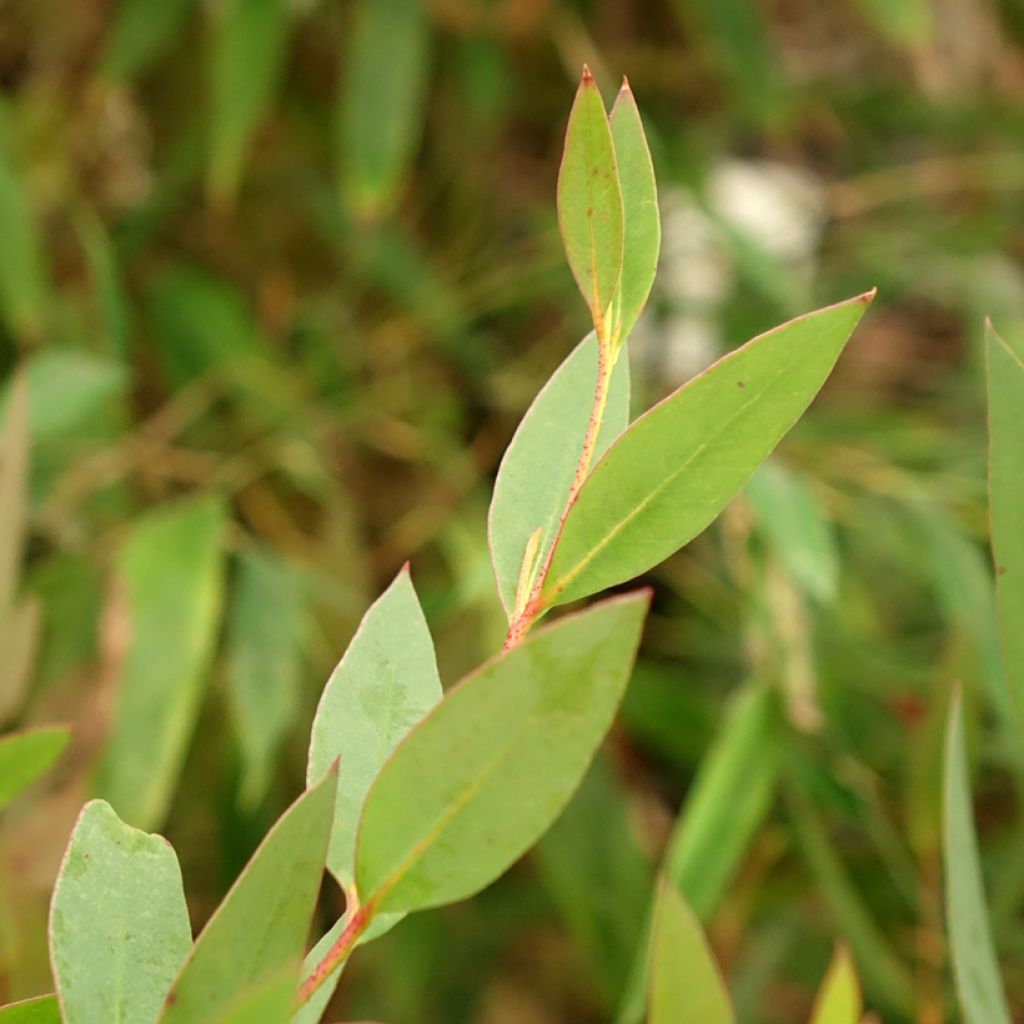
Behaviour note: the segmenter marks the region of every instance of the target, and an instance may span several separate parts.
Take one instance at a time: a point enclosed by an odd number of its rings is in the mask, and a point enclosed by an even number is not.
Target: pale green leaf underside
[[[7,806],[18,794],[44,774],[56,761],[67,745],[70,732],[65,728],[39,728],[0,737],[0,810]]]
[[[553,541],[573,480],[593,406],[598,368],[598,344],[593,331],[580,342],[549,379],[526,412],[502,460],[495,483],[488,520],[489,538],[493,565],[501,602],[510,615],[514,606],[520,569],[528,542],[535,531],[541,529],[536,565],[542,565]],[[597,459],[629,424],[630,378],[627,354],[621,352],[612,373],[605,412],[593,455]]]
[[[294,993],[312,913],[321,882],[331,825],[337,774],[332,770],[302,795],[273,826],[200,935],[193,950],[172,987],[160,1024],[206,1024],[234,1011],[239,997],[264,984],[271,985],[289,972]]]
[[[161,836],[148,834],[123,823],[105,801],[95,800],[85,804],[70,840],[52,898],[50,917],[50,955],[65,1024],[94,1024],[99,1021],[117,1021],[123,1024],[153,1024],[168,990],[191,947],[191,931],[177,858],[169,843]]]
[[[734,1017],[729,998],[696,916],[670,881],[664,878],[659,883],[654,918],[651,952],[648,1024],[682,1024],[688,1022],[707,1024],[733,1024]]]
[[[10,1004],[0,1007],[0,1024],[61,1024],[59,1006],[55,995],[47,995]]]
[[[1010,1024],[1011,1017],[1007,1007],[988,918],[971,800],[970,783],[966,755],[961,700],[957,693],[950,709],[946,740],[944,791],[944,861],[947,926],[949,932],[956,988],[966,1024]]]
[[[816,998],[811,1017],[810,1024],[860,1024],[862,1009],[862,1002],[858,977],[852,960],[847,950],[841,946],[835,954]]]
[[[336,757],[340,759],[334,823],[327,865],[342,886],[349,889],[353,880],[356,832],[365,796],[385,760],[414,725],[441,699],[442,690],[429,629],[406,567],[367,612],[342,659],[325,687],[313,724],[307,778],[318,778]]]
[[[584,484],[559,536],[543,594],[547,606],[573,600],[630,579],[659,563],[700,533],[722,510],[808,406],[826,378],[872,296],[868,294],[800,317],[756,338],[725,357],[635,421],[607,451]]]
[[[451,902],[470,896],[498,877],[542,835],[567,803],[611,723],[630,674],[648,597],[642,592],[607,601],[529,636],[523,643],[491,661],[454,688],[426,719],[414,729],[384,766],[368,796],[360,828],[356,862],[357,885],[364,901],[376,899],[380,909],[409,911]]]

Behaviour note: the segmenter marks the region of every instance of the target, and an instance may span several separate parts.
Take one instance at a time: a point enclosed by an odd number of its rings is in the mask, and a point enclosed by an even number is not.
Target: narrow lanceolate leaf
[[[160,1024],[206,1024],[210,1021],[230,1020],[240,998],[255,994],[253,988],[266,984],[272,988],[283,975],[290,973],[294,995],[305,942],[325,862],[338,774],[333,768],[294,803],[274,825],[197,940],[193,950],[168,995]]]
[[[841,945],[836,951],[816,998],[809,1024],[857,1024],[861,1021],[862,1001],[858,977],[850,953]]]
[[[0,1024],[61,1024],[60,1009],[55,995],[45,995],[0,1007]]]
[[[70,732],[65,728],[40,728],[0,737],[0,810],[7,806],[18,794],[45,773],[57,760],[67,745]]]
[[[513,612],[524,555],[534,533],[540,530],[535,557],[523,589],[529,593],[539,567],[547,557],[572,485],[593,406],[598,370],[598,344],[593,331],[582,340],[551,377],[526,412],[502,460],[495,482],[488,522],[491,555],[500,598],[510,617]],[[622,352],[613,368],[604,415],[593,458],[598,458],[628,425],[630,387],[628,358]]]
[[[85,805],[72,834],[55,887],[50,909],[50,953],[64,1024],[94,1024],[99,1021],[117,1021],[126,1024],[153,1024],[170,986],[190,950],[192,936],[177,857],[165,838],[143,832],[124,824],[105,801],[94,800]]]
[[[992,543],[995,566],[998,608],[1006,672],[1020,714],[1024,716],[1024,417],[1020,414],[1024,406],[1024,346],[1013,349],[989,327],[987,334],[987,350],[990,456],[990,492]]]
[[[671,881],[663,877],[659,884],[654,918],[650,968],[648,1024],[681,1024],[698,1021],[702,1024],[733,1024],[734,1017],[728,995],[697,918]]]
[[[610,122],[623,204],[624,222],[624,256],[616,308],[615,331],[623,341],[627,338],[645,305],[654,280],[660,247],[660,222],[654,170],[638,108],[628,83],[625,79],[611,111]]]
[[[470,896],[498,877],[546,831],[572,795],[611,723],[630,674],[649,595],[644,591],[604,602],[529,636],[523,643],[491,661],[450,691],[438,707],[411,732],[384,766],[368,796],[361,821],[356,859],[356,882],[363,902],[374,901],[380,910],[407,911],[448,903]]]
[[[349,889],[353,883],[356,833],[366,794],[384,762],[413,726],[441,699],[442,693],[431,636],[406,566],[366,614],[349,647],[326,685],[313,723],[308,766],[308,779],[318,778],[336,757],[340,759],[335,813],[327,866],[343,887]]]
[[[556,542],[542,597],[547,606],[580,598],[629,579],[659,563],[702,531],[721,511],[809,405],[829,373],[874,293],[869,293],[796,319],[754,339],[725,357],[642,416],[611,446],[586,480]]]
[[[971,802],[970,782],[966,756],[961,701],[959,695],[953,698],[947,730],[944,790],[945,815],[944,826],[944,857],[947,918],[957,992],[966,1024],[1009,1024],[1011,1019],[1000,978],[999,967],[988,917]]]
[[[121,673],[113,728],[96,781],[96,793],[109,801],[123,818],[141,827],[155,827],[165,816],[195,722],[208,673],[221,608],[223,539],[226,513],[219,499],[203,498],[163,509],[141,520],[118,556],[116,565],[126,604],[130,642]]]
[[[207,1024],[288,1024],[292,1017],[295,1000],[295,979],[290,966],[286,971],[245,989],[231,1000],[227,1006],[209,1018]]]
[[[623,203],[611,132],[605,108],[596,83],[585,67],[570,115],[557,187],[558,218],[569,266],[591,311],[595,326],[603,339],[609,308],[616,295],[623,267],[624,227]]]

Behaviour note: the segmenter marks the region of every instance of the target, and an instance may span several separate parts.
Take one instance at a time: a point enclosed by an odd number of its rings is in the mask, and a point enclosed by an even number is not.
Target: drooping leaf
[[[873,295],[869,293],[796,319],[758,337],[723,358],[634,422],[607,451],[583,485],[558,538],[542,596],[548,606],[579,598],[632,578],[662,561],[697,535],[714,519],[808,406],[827,376]]]
[[[320,781],[307,790],[273,826],[199,937],[168,996],[159,1024],[203,1024],[224,1014],[229,1021],[237,1000],[256,986],[273,985],[290,971],[294,994],[306,938],[324,866],[331,825],[337,779],[333,766]]]
[[[540,529],[533,569],[527,584],[531,588],[537,571],[548,554],[575,475],[593,405],[598,369],[598,344],[592,331],[571,352],[537,395],[521,421],[504,455],[495,482],[488,520],[489,541],[500,600],[510,616],[513,612],[524,554],[535,531]],[[613,368],[603,420],[592,457],[598,458],[628,425],[630,381],[627,355],[621,352]]]
[[[374,901],[379,910],[408,911],[460,900],[478,891],[501,874],[538,839],[567,804],[611,722],[629,677],[648,598],[645,591],[606,601],[536,633],[466,678],[413,730],[385,764],[368,795],[360,826],[356,857],[356,883],[363,902]]]
[[[129,81],[145,70],[171,46],[183,29],[196,4],[196,0],[162,0],[157,5],[148,0],[120,0],[107,36],[107,42],[101,61],[103,74],[114,80]]]
[[[60,1009],[55,995],[45,995],[0,1007],[0,1024],[61,1024]]]
[[[356,833],[366,794],[385,761],[417,722],[441,700],[442,692],[430,633],[406,566],[379,599],[370,607],[344,656],[326,685],[313,724],[307,774],[310,779],[318,777],[335,758],[340,758],[337,800],[327,867],[347,891],[353,883]]]
[[[347,36],[337,119],[337,142],[340,194],[349,213],[356,218],[378,218],[386,215],[398,200],[422,133],[424,104],[430,63],[431,31],[427,4],[422,0],[359,0],[353,13],[354,22]]]
[[[7,806],[16,796],[40,777],[54,764],[66,747],[70,734],[67,728],[43,728],[29,730],[0,737],[0,810]]]
[[[697,918],[670,880],[662,877],[658,886],[651,947],[648,1024],[681,1024],[699,1021],[703,1024],[733,1024],[734,1016],[727,991]]]
[[[616,295],[623,267],[624,225],[623,202],[610,126],[601,95],[589,70],[585,68],[570,114],[557,187],[558,218],[569,266],[591,311],[595,327],[603,341],[609,308]]]
[[[946,740],[944,791],[944,866],[947,921],[957,993],[966,1024],[1010,1024],[1011,1019],[1000,977],[998,961],[990,928],[971,802],[970,779],[966,757],[961,698],[958,693],[951,702]]]
[[[289,22],[287,0],[226,0],[213,43],[211,74],[212,82],[210,144],[208,186],[210,194],[216,201],[229,204],[233,201],[252,135],[273,99],[284,63]]]
[[[298,710],[304,615],[301,592],[292,569],[270,551],[248,550],[240,557],[229,617],[227,648],[227,679],[242,758],[241,801],[251,808],[263,798],[275,768],[278,749]],[[318,779],[328,765],[315,775]]]
[[[838,946],[816,998],[809,1024],[861,1024],[862,1002],[858,977],[850,953],[842,946]]]
[[[170,844],[161,836],[148,834],[123,823],[105,801],[95,799],[85,805],[72,834],[53,893],[50,914],[50,953],[64,1024],[94,1024],[98,1021],[118,1021],[124,1024],[152,1024],[170,986],[191,948],[191,931],[177,858]]]
[[[654,170],[640,114],[628,82],[624,80],[609,117],[621,192],[624,217],[624,252],[617,307],[617,329],[623,341],[627,338],[644,307],[654,281],[660,247],[661,230]]]
[[[217,498],[203,497],[161,509],[140,520],[116,558],[117,573],[124,590],[131,639],[121,672],[113,728],[95,782],[96,793],[109,801],[124,819],[141,827],[154,827],[162,820],[168,807],[199,709],[206,682],[220,615],[225,508]]]
[[[990,445],[990,509],[993,553],[995,565],[998,610],[1006,674],[1020,715],[1024,716],[1024,419],[1021,415],[1024,399],[1024,348],[1011,348],[989,325],[987,334],[988,406]]]

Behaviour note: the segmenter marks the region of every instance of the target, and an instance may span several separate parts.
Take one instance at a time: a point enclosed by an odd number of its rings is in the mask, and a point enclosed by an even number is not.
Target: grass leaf
[[[0,737],[0,811],[5,807],[25,789],[50,769],[66,748],[70,733],[67,728],[32,729]]]
[[[838,946],[816,998],[809,1024],[860,1024],[862,1010],[862,1002],[858,977],[851,957],[845,947]]]

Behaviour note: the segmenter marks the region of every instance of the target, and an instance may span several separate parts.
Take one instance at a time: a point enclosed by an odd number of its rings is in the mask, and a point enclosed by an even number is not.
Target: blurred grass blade
[[[283,738],[295,720],[300,696],[302,646],[306,613],[297,579],[287,563],[269,550],[248,550],[240,556],[229,616],[226,653],[228,685],[242,760],[242,778],[240,796],[243,806],[252,809],[263,799],[276,767],[277,755]]]
[[[65,749],[70,735],[65,727],[31,729],[0,737],[0,811],[4,808],[24,790],[50,769]]]
[[[101,219],[92,210],[82,213],[77,219],[77,227],[88,265],[93,286],[105,324],[108,340],[108,351],[122,360],[128,359],[131,342],[131,333],[128,300],[126,289],[114,244]]]
[[[488,517],[489,544],[500,598],[509,616],[513,614],[521,565],[531,537],[540,528],[536,559],[527,590],[532,588],[537,569],[546,559],[572,484],[592,410],[598,370],[598,344],[592,331],[572,351],[537,395],[521,421],[503,457],[496,479]],[[595,445],[594,458],[598,458],[629,423],[630,378],[628,358],[623,353],[613,369],[602,426]]]
[[[809,1024],[861,1024],[862,1003],[858,977],[849,952],[840,945],[836,950],[815,1001]]]
[[[101,69],[104,75],[113,80],[130,81],[146,70],[173,45],[197,4],[197,0],[160,0],[159,4],[148,0],[119,0],[101,60]]]
[[[360,827],[356,858],[356,886],[364,904],[374,900],[379,910],[409,911],[452,902],[474,894],[499,876],[546,832],[574,792],[610,725],[629,678],[649,595],[644,591],[608,600],[529,636],[522,644],[491,660],[445,695],[445,699],[413,730],[384,765],[367,798]]]
[[[805,410],[825,380],[874,294],[870,293],[798,318],[759,336],[723,358],[635,421],[607,451],[585,482],[559,536],[542,596],[547,606],[575,600],[635,577],[668,557],[696,536],[716,517]]]
[[[595,327],[602,343],[606,343],[606,316],[618,289],[623,267],[624,225],[623,202],[610,126],[602,98],[590,71],[585,67],[570,115],[557,185],[558,218],[569,267],[590,309]]]
[[[230,1021],[233,1004],[253,986],[272,986],[286,973],[291,977],[293,998],[297,987],[302,954],[322,876],[330,833],[337,777],[334,767],[292,804],[271,829],[198,938],[192,952],[172,988],[159,1024],[207,1024],[223,1015]]]
[[[671,881],[663,876],[658,885],[651,946],[648,1024],[734,1024],[734,1016],[727,991],[697,918]]]
[[[312,727],[307,776],[310,780],[318,778],[334,759],[340,757],[337,803],[327,862],[329,870],[348,893],[353,882],[357,827],[366,795],[384,762],[409,732],[442,697],[432,638],[406,566],[367,612],[342,659],[324,689]]]
[[[113,727],[96,780],[96,793],[108,800],[125,820],[144,828],[156,827],[166,814],[202,700],[221,612],[223,546],[226,523],[225,507],[217,498],[205,497],[162,508],[139,520],[116,558],[117,574],[124,591],[130,642],[121,672]]]
[[[623,263],[619,287],[616,330],[623,341],[628,337],[645,305],[655,277],[661,240],[661,230],[654,170],[640,114],[628,82],[624,80],[609,117],[620,185],[624,219]]]
[[[1024,348],[1011,348],[989,324],[986,337],[990,450],[990,512],[998,607],[1006,672],[1019,716],[1024,716],[1024,415]]]
[[[28,511],[29,405],[29,385],[24,372],[15,375],[9,389],[9,396],[4,413],[2,434],[0,438],[0,629],[7,625],[7,617],[13,608],[18,586]]]
[[[399,199],[422,133],[431,44],[430,20],[426,0],[357,0],[343,60],[343,75],[338,103],[337,144],[340,195],[347,211],[356,219],[378,219],[389,213]]]
[[[951,704],[947,731],[944,788],[944,857],[947,918],[957,992],[966,1024],[1010,1024],[1011,1019],[1000,978],[999,967],[989,923],[971,801],[970,782],[966,756],[961,698],[957,693]]]
[[[227,0],[214,33],[211,70],[212,104],[209,146],[208,192],[215,203],[229,206],[233,203],[252,136],[274,99],[284,65],[289,23],[288,0]]]
[[[124,824],[105,801],[95,799],[84,806],[69,842],[52,897],[50,920],[50,953],[64,1024],[87,1024],[114,1019],[125,1024],[150,1024],[158,1014],[166,994],[193,944],[178,860],[170,844],[161,836],[151,835]]]
[[[58,1002],[54,995],[45,995],[0,1007],[0,1024],[62,1024]]]

